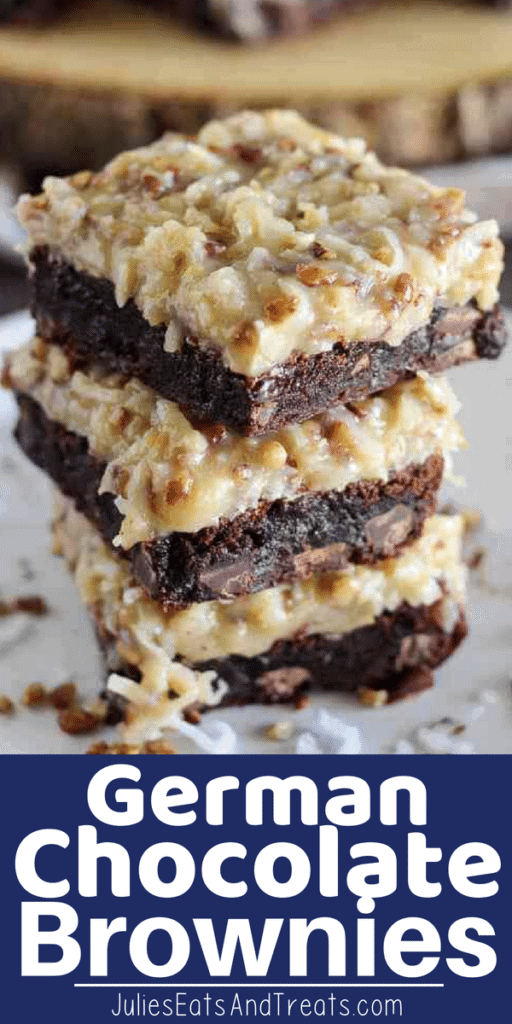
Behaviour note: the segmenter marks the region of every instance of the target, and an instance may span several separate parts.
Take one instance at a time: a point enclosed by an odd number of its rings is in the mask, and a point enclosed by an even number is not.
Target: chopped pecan
[[[61,730],[67,734],[74,735],[84,734],[94,731],[97,727],[99,723],[99,719],[97,715],[83,708],[73,707],[64,710],[60,712],[58,719]]]
[[[28,685],[22,694],[22,703],[26,706],[40,705],[46,702],[47,698],[47,694],[46,687],[40,683],[33,683]]]
[[[309,287],[316,287],[332,285],[337,281],[339,275],[337,270],[328,270],[324,267],[320,267],[313,264],[297,264],[296,269],[296,275],[303,284]]]
[[[49,699],[52,706],[58,710],[66,710],[75,705],[77,697],[77,687],[75,683],[71,682],[65,682],[56,687],[50,694]]]

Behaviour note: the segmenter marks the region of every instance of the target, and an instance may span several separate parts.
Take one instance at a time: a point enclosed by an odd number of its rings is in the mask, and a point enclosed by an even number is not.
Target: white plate
[[[189,726],[172,740],[181,751],[292,753],[299,747],[300,752],[391,752],[399,741],[414,739],[412,752],[423,752],[416,730],[447,716],[469,724],[451,752],[512,753],[512,424],[510,414],[512,394],[512,347],[498,363],[485,362],[453,371],[451,377],[463,405],[461,419],[471,446],[456,463],[468,486],[454,497],[463,506],[481,509],[486,519],[485,543],[489,549],[491,588],[472,585],[469,609],[470,637],[437,675],[436,688],[414,699],[376,710],[364,709],[352,698],[344,695],[314,696],[310,708],[297,712],[288,708],[254,707],[208,713],[201,727]],[[8,392],[0,395],[0,526],[3,598],[33,593],[44,595],[52,613],[42,620],[19,615],[0,620],[0,692],[9,694],[16,702],[27,683],[40,680],[51,687],[65,680],[76,680],[83,695],[93,697],[101,684],[101,664],[90,624],[61,561],[50,554],[47,526],[50,515],[49,488],[45,479],[18,451],[10,436],[14,415],[14,402]],[[60,732],[53,712],[16,707],[14,716],[0,716],[0,752],[51,753],[85,752],[92,737],[69,737]],[[0,352],[28,339],[32,325],[27,314],[17,314],[0,321]],[[264,726],[279,719],[293,723],[293,736],[284,744],[263,739]],[[433,737],[443,743],[443,730]]]

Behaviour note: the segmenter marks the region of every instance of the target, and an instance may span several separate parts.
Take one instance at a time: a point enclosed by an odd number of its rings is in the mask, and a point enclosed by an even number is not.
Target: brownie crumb
[[[38,706],[46,702],[48,696],[46,688],[42,683],[32,683],[27,686],[22,695],[22,704],[26,706]]]
[[[97,728],[100,720],[97,715],[85,709],[74,707],[63,710],[60,713],[58,719],[61,730],[67,734],[76,735],[92,732]]]
[[[310,706],[311,702],[310,697],[304,693],[300,693],[297,697],[295,701],[295,710],[302,710]]]
[[[12,701],[9,697],[5,695],[0,695],[0,714],[5,715],[11,714],[14,709],[14,705]]]

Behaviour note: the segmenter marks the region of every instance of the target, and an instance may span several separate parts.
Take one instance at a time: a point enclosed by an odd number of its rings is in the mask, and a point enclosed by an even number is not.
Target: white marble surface
[[[314,696],[310,708],[298,712],[284,707],[235,709],[207,714],[201,727],[186,726],[172,741],[182,752],[341,753],[357,752],[439,753],[512,753],[512,346],[500,361],[459,368],[450,375],[462,403],[461,418],[470,446],[457,460],[456,469],[467,478],[466,488],[447,496],[463,506],[482,510],[487,524],[483,541],[489,550],[489,585],[472,585],[469,608],[471,636],[437,676],[436,688],[413,699],[377,710],[363,709],[351,696]],[[50,514],[49,490],[43,475],[28,463],[10,439],[15,407],[9,393],[0,394],[0,524],[1,598],[33,593],[45,595],[52,614],[42,619],[17,616],[0,619],[0,693],[10,694],[16,702],[27,683],[40,680],[51,687],[67,679],[76,680],[83,695],[93,698],[101,682],[100,661],[90,624],[60,560],[49,554],[47,524]],[[84,752],[92,739],[69,737],[59,731],[54,712],[17,707],[14,716],[0,716],[0,751],[4,753]],[[0,322],[0,350],[7,350],[29,336],[31,328],[27,314],[17,314]],[[264,726],[279,719],[292,723],[292,736],[283,744],[263,738]],[[467,725],[455,743],[445,727],[427,728],[447,716]]]

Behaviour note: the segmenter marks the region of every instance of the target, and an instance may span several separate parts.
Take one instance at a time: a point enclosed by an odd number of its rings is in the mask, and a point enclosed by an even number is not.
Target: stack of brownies
[[[25,453],[53,479],[60,493],[55,535],[98,630],[108,669],[108,688],[139,735],[153,739],[179,716],[221,704],[296,701],[309,689],[359,691],[364,703],[382,703],[431,685],[431,671],[457,647],[465,633],[461,517],[434,514],[441,478],[463,440],[455,418],[457,401],[441,371],[464,361],[497,357],[504,343],[504,323],[496,302],[503,253],[495,222],[478,222],[458,189],[438,189],[410,173],[384,167],[360,140],[345,140],[315,128],[290,111],[240,114],[206,125],[195,139],[173,134],[145,148],[121,154],[102,171],[46,180],[43,195],[21,199],[20,216],[29,233],[36,338],[9,358],[5,376],[21,407],[16,436]]]

